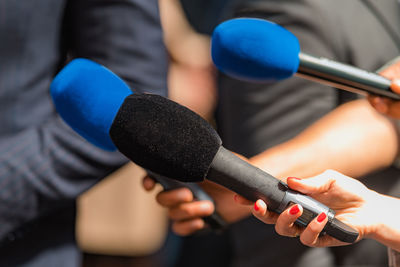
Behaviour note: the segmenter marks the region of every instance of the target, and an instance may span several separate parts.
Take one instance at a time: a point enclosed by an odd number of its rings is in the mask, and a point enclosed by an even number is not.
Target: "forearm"
[[[190,24],[182,7],[180,1],[176,0],[159,0],[160,8],[161,20],[164,31],[164,41],[167,47],[167,49],[173,62],[180,64],[188,65],[189,67],[208,68],[212,66],[211,56],[209,51],[210,43],[210,37],[206,35],[198,33]]]
[[[393,162],[398,153],[398,140],[396,129],[390,120],[374,111],[365,100],[356,100],[343,105],[331,112],[309,127],[293,139],[267,150],[251,159],[254,164],[267,171],[281,178],[285,178],[289,176],[308,177],[322,172],[327,169],[333,169],[354,177],[358,177],[374,170],[388,166]]]

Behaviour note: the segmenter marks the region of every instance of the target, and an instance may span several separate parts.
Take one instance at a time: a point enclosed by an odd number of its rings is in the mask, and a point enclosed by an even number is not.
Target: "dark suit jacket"
[[[69,58],[86,57],[105,65],[123,78],[135,89],[165,95],[166,83],[166,55],[164,50],[156,0],[41,0],[37,1],[23,0],[19,1],[5,0],[0,2],[0,238],[0,266],[33,265],[44,266],[75,266],[79,260],[74,243],[74,205],[76,197],[127,160],[118,153],[105,152],[87,143],[64,124],[56,113],[49,95],[49,86],[53,77]]]
[[[317,56],[321,56],[348,63],[370,71],[374,71],[400,53],[400,6],[397,0],[375,1],[347,0],[239,0],[235,9],[235,16],[249,16],[266,18],[282,25],[295,34],[300,42],[302,51]],[[227,148],[247,156],[252,156],[268,148],[292,138],[312,123],[344,101],[355,98],[353,94],[296,78],[292,78],[279,83],[267,84],[252,84],[235,80],[221,75],[217,116],[218,129]],[[313,257],[311,262],[304,263],[305,247],[295,240],[278,236],[272,226],[265,225],[253,218],[234,224],[225,234],[227,242],[215,241],[219,236],[212,236],[213,244],[229,244],[231,249],[227,252],[222,245],[214,246],[208,251],[203,244],[201,257],[191,260],[197,266],[219,266],[297,266],[302,262],[304,266],[331,266],[333,262],[331,254],[324,254],[319,258]],[[348,256],[340,252],[337,264],[353,264],[353,266],[387,266],[386,251],[383,246],[369,248],[369,240],[358,246],[347,247],[339,250],[349,250]],[[375,183],[375,187],[393,184],[400,176],[400,171],[394,167],[369,178]],[[203,255],[209,251],[210,261]],[[196,238],[190,238],[189,243],[194,243]],[[221,260],[221,255],[225,255],[227,260]]]

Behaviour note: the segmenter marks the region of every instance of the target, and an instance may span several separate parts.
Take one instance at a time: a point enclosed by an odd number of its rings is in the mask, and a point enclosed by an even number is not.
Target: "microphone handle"
[[[251,201],[255,201],[258,199],[264,200],[270,210],[276,210],[280,207],[281,203],[285,197],[285,192],[286,188],[279,180],[258,168],[255,167],[237,156],[222,146],[221,145],[213,160],[206,176],[207,179],[223,186],[241,195]]]
[[[303,213],[295,222],[298,226],[306,227],[310,222],[323,211],[328,217],[328,222],[325,227],[323,232],[343,242],[352,243],[356,241],[359,235],[358,231],[343,223],[334,217],[335,212],[325,205],[308,196],[289,189],[286,184],[267,173],[243,160],[221,146],[219,149],[212,162],[206,178],[227,188],[243,196],[251,201],[255,201],[260,198],[265,201],[269,210],[280,214],[288,207],[294,204],[300,204],[303,208]]]
[[[156,181],[161,184],[164,190],[171,190],[184,187],[188,188],[193,193],[194,199],[199,200],[208,200],[212,202],[215,207],[215,202],[198,184],[194,183],[185,183],[163,176],[148,170],[146,170],[150,177]],[[227,227],[228,223],[216,212],[215,208],[213,214],[202,219],[214,230],[220,231]]]
[[[300,64],[296,76],[297,76],[337,88],[364,95],[368,94],[372,94],[390,98],[394,100],[400,100],[400,95],[390,90],[391,81],[375,73],[366,71],[353,66],[341,63],[325,58],[319,58],[300,52],[299,54]]]

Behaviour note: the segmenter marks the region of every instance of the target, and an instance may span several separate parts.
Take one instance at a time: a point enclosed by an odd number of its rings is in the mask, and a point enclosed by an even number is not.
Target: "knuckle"
[[[188,203],[190,204],[186,204],[180,205],[174,208],[170,208],[168,211],[169,217],[174,220],[183,220],[193,218],[201,217],[202,215],[198,210],[197,208],[197,204],[193,203]]]
[[[311,222],[308,226],[309,230],[313,233],[316,234],[320,232],[321,230],[319,225],[312,223]]]
[[[196,208],[191,205],[192,206],[187,206],[184,208],[182,210],[187,217],[195,217],[200,215],[198,214]]]
[[[156,200],[161,204],[167,205],[170,202],[176,198],[176,195],[170,193],[174,191],[160,191],[156,196]]]

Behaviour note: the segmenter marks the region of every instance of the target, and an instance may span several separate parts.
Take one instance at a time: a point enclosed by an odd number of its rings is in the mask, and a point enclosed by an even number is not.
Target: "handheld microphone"
[[[226,21],[217,26],[212,35],[212,58],[217,68],[224,73],[235,78],[255,82],[269,82],[288,78],[294,75],[337,88],[364,95],[371,94],[387,97],[396,100],[400,100],[400,95],[390,90],[391,81],[375,73],[370,72],[345,64],[324,58],[319,58],[300,52],[299,40],[291,32],[276,24],[263,19],[249,18],[238,18]]]
[[[120,107],[123,103],[125,98],[133,93],[126,83],[108,69],[92,61],[85,59],[75,59],[68,64],[55,78],[52,83],[50,89],[51,95],[56,108],[60,115],[70,127],[87,140],[98,147],[108,151],[113,151],[117,149],[109,133],[113,125],[113,121]],[[182,187],[186,187],[192,192],[194,199],[201,200],[209,200],[215,204],[213,199],[196,183],[183,183],[159,174],[153,171],[147,170],[149,176],[162,185],[165,190],[170,190]],[[209,216],[204,218],[205,222],[214,230],[221,230],[228,225],[221,216],[215,211]],[[140,154],[140,150],[132,150],[129,154]],[[142,127],[147,127],[147,125],[142,125]],[[138,129],[139,132],[143,130]]]
[[[182,182],[199,182],[207,179],[223,186],[253,201],[262,198],[267,204],[269,210],[280,213],[290,205],[296,203],[302,205],[304,209],[302,216],[295,223],[304,227],[321,212],[325,212],[328,216],[328,222],[324,229],[326,233],[344,242],[353,243],[359,235],[356,230],[336,219],[333,212],[330,208],[307,196],[291,190],[281,181],[241,159],[223,147],[220,137],[210,125],[198,115],[190,110],[172,101],[160,96],[145,94],[134,94],[128,95],[117,93],[107,94],[109,90],[119,90],[120,85],[115,83],[115,78],[107,80],[107,90],[101,89],[106,87],[102,84],[97,88],[89,88],[93,92],[80,95],[78,91],[94,86],[89,83],[79,82],[80,77],[85,77],[90,81],[98,75],[95,70],[86,70],[87,61],[81,61],[64,69],[54,81],[51,88],[54,101],[60,114],[68,122],[71,115],[71,108],[65,109],[61,107],[65,106],[78,105],[74,110],[78,110],[86,117],[85,122],[94,118],[105,118],[100,126],[89,129],[92,125],[82,125],[80,131],[84,131],[93,136],[90,132],[95,131],[109,130],[100,135],[111,139],[111,143],[123,154],[137,164],[142,167],[163,176],[171,177]],[[79,103],[86,102],[85,96],[98,99],[90,102],[95,103],[98,107]],[[74,72],[78,73],[76,80],[69,78]],[[104,73],[100,79],[108,79]],[[80,88],[75,83],[84,85]],[[77,101],[76,97],[84,97]],[[100,114],[89,114],[93,112]]]

